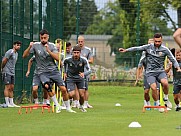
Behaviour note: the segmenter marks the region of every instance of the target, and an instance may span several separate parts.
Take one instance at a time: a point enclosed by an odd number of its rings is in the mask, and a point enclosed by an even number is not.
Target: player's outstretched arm
[[[119,52],[123,53],[126,52],[127,52],[127,50],[123,48],[119,48]]]

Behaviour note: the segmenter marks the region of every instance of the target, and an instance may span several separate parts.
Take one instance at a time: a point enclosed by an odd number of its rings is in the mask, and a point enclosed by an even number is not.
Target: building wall
[[[85,46],[90,47],[94,55],[94,64],[99,64],[100,66],[100,64],[106,67],[113,67],[115,63],[114,64],[115,58],[115,56],[110,55],[111,49],[109,45],[107,45],[108,39],[112,37],[110,35],[104,36],[106,35],[83,35],[85,39]],[[76,35],[72,35],[69,41],[73,46],[76,45]]]
[[[168,48],[173,49],[171,48],[179,49],[180,48],[174,40],[172,36],[163,36],[163,42],[165,45],[168,44]]]

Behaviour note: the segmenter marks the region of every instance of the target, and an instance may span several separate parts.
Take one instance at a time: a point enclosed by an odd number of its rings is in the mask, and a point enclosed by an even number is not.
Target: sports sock
[[[148,102],[147,100],[147,105],[151,106],[149,105],[151,105],[149,100]]]
[[[38,104],[38,98],[37,98],[35,99],[34,100],[35,104]]]
[[[77,106],[79,106],[80,105],[79,100],[75,100],[76,107]]]
[[[50,104],[50,100],[48,98],[46,101],[46,104]]]
[[[43,104],[47,104],[47,99],[43,99]]]
[[[9,102],[11,106],[12,105],[14,104],[13,99],[14,98],[9,98]]]
[[[9,97],[5,97],[5,101],[6,105],[9,105]]]
[[[144,102],[144,106],[147,106],[147,103],[145,99]]]
[[[89,101],[84,101],[84,106],[87,106],[88,102]]]
[[[71,109],[70,108],[70,101],[68,100],[63,102],[65,103],[63,104],[65,104],[67,110]]]
[[[161,105],[160,104],[158,99],[156,102],[155,100],[156,106],[157,106]]]
[[[52,101],[54,102],[56,106],[60,106],[56,98],[56,96],[55,94],[52,98],[51,96]]]
[[[164,94],[164,97],[167,101],[168,99],[168,94]]]

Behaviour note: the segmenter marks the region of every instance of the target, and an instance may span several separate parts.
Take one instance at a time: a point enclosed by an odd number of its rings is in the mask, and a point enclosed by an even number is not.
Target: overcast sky
[[[116,0],[95,0],[96,6],[97,4],[98,9],[100,9],[104,7],[108,1],[110,1],[114,2]]]

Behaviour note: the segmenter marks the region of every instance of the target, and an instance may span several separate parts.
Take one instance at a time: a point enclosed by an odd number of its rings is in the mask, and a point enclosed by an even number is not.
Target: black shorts
[[[78,90],[81,89],[85,89],[85,80],[84,79],[82,80],[77,81],[75,80],[70,80],[66,81],[67,90],[68,92],[72,91],[76,89],[76,85]]]
[[[54,84],[55,82],[57,86],[65,86],[65,84],[61,76],[61,75],[60,71],[56,70],[58,71],[46,72],[45,72],[39,75],[40,76],[40,80],[42,84],[43,84],[47,82],[52,82],[53,80]]]
[[[15,75],[11,75],[6,73],[3,73],[2,76],[2,81],[3,81],[5,85],[11,84],[15,84]]]

